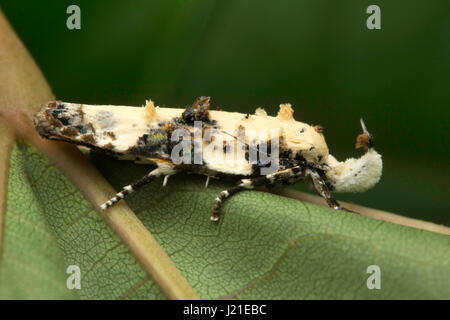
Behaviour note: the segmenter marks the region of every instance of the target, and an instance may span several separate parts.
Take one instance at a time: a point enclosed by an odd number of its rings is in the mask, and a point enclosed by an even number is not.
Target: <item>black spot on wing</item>
[[[170,157],[171,151],[173,146],[170,138],[170,134],[166,131],[158,128],[159,129],[150,129],[149,133],[145,134],[138,138],[136,144],[128,149],[127,153],[145,156],[150,157],[157,157],[166,158]]]
[[[70,125],[73,121],[73,119],[68,113],[64,104],[61,104],[56,108],[51,111],[51,115],[62,123],[62,125],[66,126]]]
[[[186,124],[193,127],[195,121],[202,121],[203,124],[214,125],[216,121],[210,119],[209,109],[209,105],[210,97],[203,96],[196,99],[192,105],[186,108],[184,112],[182,113],[181,118],[176,119],[178,122]]]
[[[55,127],[61,128],[60,134],[70,137],[77,135],[95,134],[95,129],[91,123],[86,123],[84,117],[84,113],[82,110],[81,106],[76,109],[72,108],[68,108],[66,104],[59,102],[54,102],[49,104],[46,116],[48,122]]]
[[[92,132],[93,130],[93,129],[92,125],[88,126],[88,125],[81,124],[83,125],[77,125],[71,128],[75,128],[81,134],[88,134]]]

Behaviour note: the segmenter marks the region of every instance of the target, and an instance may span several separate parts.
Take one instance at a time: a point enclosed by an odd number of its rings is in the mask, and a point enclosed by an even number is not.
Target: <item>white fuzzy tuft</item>
[[[330,156],[328,162],[331,168],[326,174],[329,180],[334,187],[334,191],[339,193],[352,192],[363,192],[373,187],[380,179],[382,172],[382,162],[381,155],[377,153],[374,149],[368,149],[370,150],[359,159],[352,158],[348,159],[344,162],[339,162],[334,159],[334,157]]]

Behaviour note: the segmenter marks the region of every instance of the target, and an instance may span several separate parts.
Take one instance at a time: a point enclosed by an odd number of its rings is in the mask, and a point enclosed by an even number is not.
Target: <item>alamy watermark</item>
[[[66,270],[66,273],[70,275],[69,276],[66,281],[66,287],[70,290],[77,289],[81,289],[81,271],[78,265],[69,265]]]
[[[379,266],[377,265],[371,265],[367,267],[366,271],[368,274],[372,274],[368,277],[366,284],[368,289],[370,290],[377,289],[381,289],[381,270]]]
[[[66,12],[66,13],[71,15],[66,19],[66,25],[69,30],[75,30],[73,29],[80,30],[81,28],[81,10],[79,6],[75,5],[71,5],[67,7]]]
[[[220,165],[225,163],[229,166],[237,166],[247,163],[251,165],[258,165],[261,169],[261,174],[264,175],[270,174],[278,171],[279,157],[279,129],[263,130],[237,130],[231,134],[215,128],[210,128],[204,129],[202,121],[194,121],[194,127],[193,131],[180,128],[173,131],[170,138],[172,143],[176,143],[172,149],[171,154],[171,160],[175,165],[188,164],[204,165],[206,160],[215,165]]]
[[[376,30],[374,29],[380,30],[381,28],[381,10],[379,6],[375,5],[371,5],[367,7],[366,13],[371,15],[367,18],[366,23],[366,25],[369,30]]]

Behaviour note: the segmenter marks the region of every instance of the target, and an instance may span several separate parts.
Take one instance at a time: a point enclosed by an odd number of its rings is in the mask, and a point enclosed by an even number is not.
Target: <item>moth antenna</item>
[[[367,129],[365,124],[362,118],[360,118],[361,127],[362,127],[364,133],[366,133],[366,134],[370,135],[370,134]]]

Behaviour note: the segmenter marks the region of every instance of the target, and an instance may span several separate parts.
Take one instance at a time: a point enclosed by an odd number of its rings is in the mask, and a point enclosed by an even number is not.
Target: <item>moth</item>
[[[331,193],[362,192],[374,186],[380,179],[382,172],[382,157],[374,149],[374,140],[361,118],[362,134],[357,136],[356,148],[363,148],[365,152],[359,159],[352,158],[339,162],[330,154],[323,133],[323,128],[296,121],[293,116],[294,112],[290,104],[281,104],[277,117],[270,116],[260,107],[252,115],[233,112],[210,110],[210,97],[201,96],[185,108],[170,108],[156,107],[152,101],[147,101],[144,107],[76,104],[50,100],[34,117],[35,128],[42,137],[49,139],[63,141],[87,147],[94,151],[140,163],[157,165],[148,174],[128,185],[100,207],[105,210],[138,189],[159,177],[164,177],[163,187],[170,176],[183,171],[207,176],[206,188],[210,178],[235,177],[238,182],[235,186],[221,192],[216,198],[212,210],[211,221],[219,221],[220,204],[226,199],[244,190],[262,186],[288,185],[303,181],[310,181],[318,194],[324,198],[330,207],[339,210],[343,209]]]

